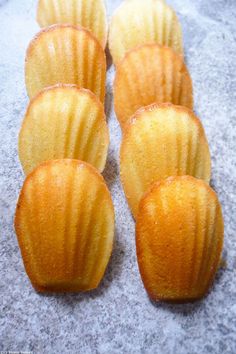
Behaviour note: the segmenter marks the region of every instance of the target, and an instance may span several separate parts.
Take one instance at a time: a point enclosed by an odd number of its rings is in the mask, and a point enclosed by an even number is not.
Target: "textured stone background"
[[[112,259],[105,277],[99,289],[89,294],[75,295],[46,296],[38,295],[32,288],[24,270],[13,227],[13,218],[16,200],[23,181],[23,177],[17,155],[17,135],[28,100],[25,92],[23,67],[25,51],[29,41],[38,30],[35,20],[35,12],[36,0],[9,0],[0,2],[0,151],[0,243],[0,350],[22,350],[37,353],[79,353],[83,354],[96,353],[146,353],[179,354],[236,353],[236,234],[235,225],[236,207],[235,203],[236,157],[235,149],[236,141],[236,84],[235,80],[236,64],[236,47],[235,42],[236,24],[236,0],[168,0],[177,10],[183,26],[186,58],[193,79],[195,92],[195,109],[202,120],[210,142],[213,164],[213,184],[223,205],[225,221],[225,256],[227,260],[227,268],[219,272],[213,288],[208,297],[199,303],[187,305],[172,305],[154,304],[150,302],[143,288],[137,268],[134,238],[134,224],[125,201],[118,175],[118,153],[120,142],[120,130],[113,111],[111,90],[114,73],[113,67],[109,68],[108,77],[107,111],[111,137],[111,146],[106,170],[104,175],[112,192],[116,210],[116,241]],[[117,6],[120,0],[111,0],[107,7],[110,15]]]

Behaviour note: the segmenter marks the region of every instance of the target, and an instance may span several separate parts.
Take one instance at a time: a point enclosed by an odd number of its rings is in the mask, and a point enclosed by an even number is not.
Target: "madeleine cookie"
[[[182,58],[171,49],[166,47],[162,47],[155,45],[144,45],[129,52],[118,66],[114,83],[114,102],[116,114],[123,130],[126,123],[139,108],[156,102],[157,103],[170,102],[177,105],[181,105],[192,109],[193,105],[193,94],[191,78]]]
[[[98,39],[103,47],[105,49],[107,38],[107,29],[106,12],[105,5],[103,0],[39,0],[38,3],[37,20],[41,28],[42,27],[46,27],[55,24],[61,24],[66,23],[74,25],[80,25],[91,31]]]
[[[158,0],[127,0],[122,3],[113,16],[111,22],[109,34],[109,47],[115,64],[122,60],[127,52],[132,49],[143,44],[154,43],[170,47],[181,55],[183,52],[182,33],[180,24],[174,10],[162,1]]]
[[[104,52],[101,46],[94,36],[87,30],[83,28],[69,25],[54,25],[41,31],[31,42],[27,51],[25,69],[25,78],[28,95],[31,98],[44,88],[58,83],[75,84],[79,87],[89,89],[99,97],[102,102],[104,102],[105,92],[106,70],[106,61]]]
[[[169,176],[182,175],[191,175],[209,182],[211,174],[211,159],[207,140],[201,123],[191,110],[183,107],[166,104],[159,105],[155,104],[142,108],[135,114],[129,125],[127,125],[121,146],[120,155],[120,171],[121,179],[128,203],[135,218],[140,200],[143,195],[154,182],[164,179]]]
[[[136,228],[136,246],[139,268],[144,285],[150,297],[154,300],[181,302],[192,301],[202,298],[208,291],[220,263],[224,233],[223,217],[220,204],[216,194],[204,181],[188,176],[171,177],[159,183],[154,184],[141,201],[138,214]]]
[[[74,85],[67,85],[63,84],[47,88],[40,92],[29,104],[21,129],[19,136],[19,155],[21,163],[26,174],[30,173],[37,165],[47,160],[69,158],[82,160],[88,162],[102,172],[105,166],[107,156],[109,141],[109,133],[107,125],[103,106],[95,95],[88,90],[80,89]]]
[[[67,159],[50,161],[40,165],[25,180],[17,205],[15,219],[15,227],[26,271],[35,289],[42,292],[74,292],[91,290],[98,286],[105,272],[112,250],[114,234],[114,210],[110,194],[102,177],[95,168],[85,162]]]

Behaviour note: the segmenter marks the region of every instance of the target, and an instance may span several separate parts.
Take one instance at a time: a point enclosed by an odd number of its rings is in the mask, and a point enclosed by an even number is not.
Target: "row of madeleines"
[[[96,288],[102,279],[112,251],[114,232],[114,210],[110,194],[101,174],[105,166],[109,142],[109,134],[103,105],[105,96],[106,62],[104,50],[107,40],[107,29],[105,7],[102,0],[38,0],[38,21],[41,27],[45,27],[31,42],[27,51],[25,71],[27,92],[31,100],[25,115],[19,137],[19,156],[27,177],[21,191],[16,211],[15,226],[27,274],[37,291],[84,291]],[[121,179],[127,199],[136,222],[136,240],[137,258],[142,279],[149,296],[155,300],[188,301],[199,299],[207,293],[220,263],[223,243],[223,221],[221,207],[216,194],[208,185],[211,175],[211,162],[208,144],[202,124],[193,112],[193,98],[191,78],[184,62],[181,27],[174,11],[162,0],[125,0],[112,17],[109,34],[109,47],[116,69],[114,88],[115,111],[123,133],[120,155]]]

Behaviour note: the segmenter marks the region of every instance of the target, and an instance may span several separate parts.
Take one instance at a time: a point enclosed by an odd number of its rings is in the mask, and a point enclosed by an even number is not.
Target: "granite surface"
[[[23,177],[17,155],[17,136],[28,100],[25,92],[23,71],[25,51],[29,41],[38,30],[35,20],[36,0],[9,0],[0,2],[0,79],[0,220],[0,351],[31,351],[35,353],[79,353],[83,354],[96,353],[123,353],[200,354],[217,353],[232,354],[236,353],[236,234],[235,226],[236,208],[235,200],[236,184],[236,43],[236,0],[168,0],[178,13],[183,26],[186,60],[193,78],[195,95],[195,110],[202,120],[210,143],[213,165],[213,177],[212,184],[219,194],[223,207],[225,222],[225,240],[224,255],[228,264],[224,270],[219,271],[212,290],[206,299],[195,304],[181,305],[154,304],[148,299],[141,282],[136,263],[134,235],[134,223],[129,212],[119,180],[118,167],[118,156],[121,134],[114,114],[111,89],[114,75],[114,67],[110,67],[108,73],[106,108],[111,135],[111,143],[108,161],[104,175],[112,193],[116,211],[116,240],[113,255],[104,279],[99,289],[87,294],[51,296],[43,296],[36,293],[32,288],[24,270],[13,227],[13,215],[18,194],[23,181]],[[108,4],[109,16],[121,1],[111,0]]]

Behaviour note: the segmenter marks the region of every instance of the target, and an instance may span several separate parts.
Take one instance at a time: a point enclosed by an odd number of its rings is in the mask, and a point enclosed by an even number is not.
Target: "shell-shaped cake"
[[[206,295],[212,283],[220,262],[224,235],[224,226],[221,206],[215,192],[203,181],[190,176],[171,177],[164,181],[153,185],[143,198],[140,204],[136,227],[136,246],[139,268],[144,285],[150,297],[154,300],[181,302],[195,301]]]
[[[119,63],[128,51],[136,47],[144,44],[153,43],[170,47],[181,55],[183,53],[182,34],[181,26],[174,10],[161,0],[129,0],[123,2],[112,17],[109,34],[109,47],[115,64]]]
[[[96,38],[87,30],[83,28],[64,24],[66,25],[54,25],[42,30],[31,42],[27,50],[25,68],[25,78],[27,91],[30,98],[33,97],[44,88],[60,83],[71,84],[75,84],[79,87],[88,89],[98,96],[102,102],[104,102],[105,92],[106,70],[106,61],[105,54],[102,47]]]
[[[193,105],[193,93],[191,77],[184,62],[182,57],[176,53],[170,48],[157,46],[159,45],[145,45],[130,51],[117,67],[116,77],[114,83],[114,102],[116,114],[123,130],[126,123],[137,110],[141,107],[149,105],[153,103],[159,103],[170,102],[177,105],[185,106],[192,109]]]
[[[82,160],[88,162],[102,172],[105,166],[109,143],[109,133],[107,125],[103,106],[98,98],[90,90],[80,89],[74,85],[62,84],[47,88],[42,91],[30,102],[24,118],[19,136],[19,156],[23,169],[26,174],[30,173],[37,165],[47,160],[69,158]]]
[[[16,210],[15,221],[15,228],[26,271],[35,289],[41,292],[75,292],[91,290],[98,286],[103,276],[112,252],[114,233],[114,210],[111,197],[103,178],[94,167],[82,161],[66,159],[49,161],[38,166],[26,179],[20,194]]]
[[[202,124],[192,111],[184,107],[167,104],[153,104],[139,110],[127,126],[122,141],[120,153],[120,169],[121,179],[128,203],[131,209],[133,216],[136,217],[140,200],[144,194],[153,183],[171,176],[182,175],[191,175],[209,182],[211,175],[211,159],[207,139]]]
[[[98,39],[103,47],[105,49],[107,38],[107,28],[106,11],[105,7],[104,0],[59,0],[38,0],[37,20],[41,28],[42,27],[47,27],[54,24],[61,24],[66,23],[74,25],[80,25],[91,31]]]

